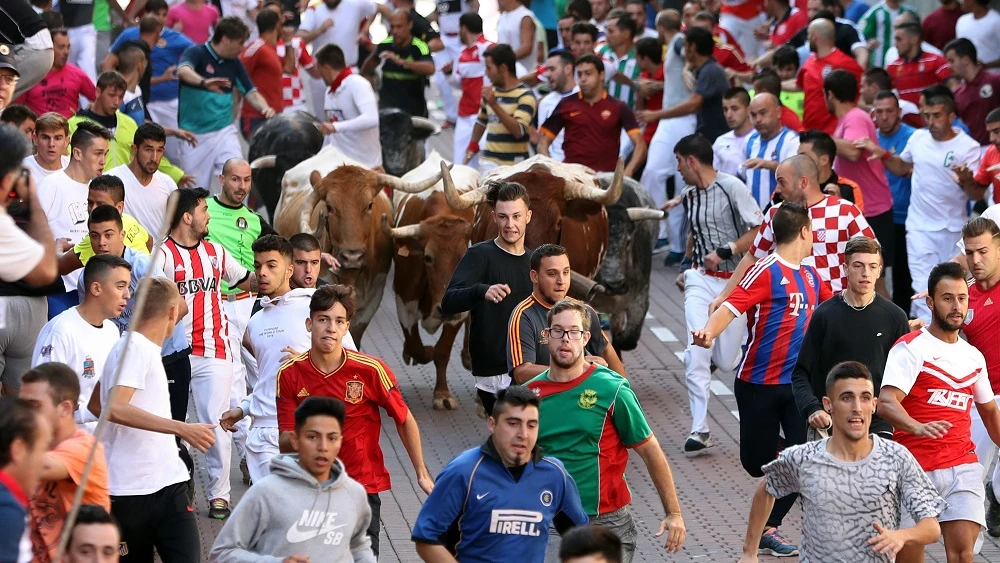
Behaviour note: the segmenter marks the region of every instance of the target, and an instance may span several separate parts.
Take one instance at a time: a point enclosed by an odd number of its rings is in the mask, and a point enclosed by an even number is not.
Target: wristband
[[[733,251],[728,245],[724,245],[717,248],[715,252],[722,260],[726,260],[730,259],[733,255]]]
[[[883,161],[887,161],[892,156],[888,150],[886,150],[879,160]]]
[[[470,142],[467,148],[467,152],[473,153],[474,154],[479,152],[480,148],[478,143],[473,141],[474,142]]]

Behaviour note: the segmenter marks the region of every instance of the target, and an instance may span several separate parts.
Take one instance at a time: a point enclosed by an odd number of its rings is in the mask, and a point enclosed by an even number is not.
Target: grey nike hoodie
[[[366,531],[371,518],[365,488],[347,475],[340,460],[335,461],[331,481],[320,483],[298,464],[298,455],[278,455],[271,460],[271,474],[253,485],[238,503],[219,534],[212,548],[209,561],[224,563],[280,563],[285,557],[293,555],[309,556],[311,563],[376,563]]]

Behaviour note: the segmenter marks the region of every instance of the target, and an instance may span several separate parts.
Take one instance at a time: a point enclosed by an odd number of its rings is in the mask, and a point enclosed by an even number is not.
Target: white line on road
[[[675,357],[683,363],[684,361],[685,351],[678,351],[674,352]]]
[[[647,312],[645,315],[645,320],[652,320],[656,318],[651,314],[651,313]]]
[[[740,420],[739,411],[737,410],[732,410],[731,413],[736,419],[738,421]]]
[[[677,338],[670,330],[665,327],[658,327],[650,327],[651,332],[662,342],[678,342]]]
[[[734,393],[721,381],[716,379],[712,379],[710,383],[710,388],[712,393],[717,396],[730,396]]]

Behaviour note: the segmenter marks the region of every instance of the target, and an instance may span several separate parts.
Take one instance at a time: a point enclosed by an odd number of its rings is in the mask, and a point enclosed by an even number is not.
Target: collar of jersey
[[[480,448],[482,453],[502,465],[504,464],[494,444],[491,435]],[[531,453],[531,458],[530,462],[534,463],[538,463],[543,456],[540,447],[536,444]]]

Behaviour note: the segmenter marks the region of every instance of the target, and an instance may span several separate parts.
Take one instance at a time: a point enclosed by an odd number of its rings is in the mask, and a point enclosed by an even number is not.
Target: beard
[[[551,363],[563,369],[568,369],[573,367],[579,362],[582,357],[582,352],[580,355],[576,355],[570,360],[566,361],[560,360],[558,354],[551,354]]]
[[[933,319],[938,326],[945,330],[952,332],[957,332],[963,327],[964,318],[956,323],[951,322],[946,316],[941,316],[936,310],[932,310]]]

